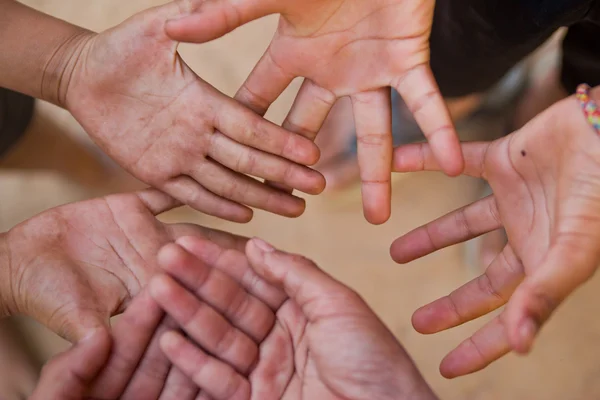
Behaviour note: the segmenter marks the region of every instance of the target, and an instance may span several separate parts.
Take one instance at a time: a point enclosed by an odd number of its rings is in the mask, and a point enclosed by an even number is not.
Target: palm
[[[343,96],[351,96],[353,103],[357,132],[365,213],[370,222],[382,223],[389,217],[391,157],[392,153],[390,87],[397,89],[410,107],[446,171],[455,175],[463,169],[460,151],[452,123],[429,67],[429,39],[435,2],[431,0],[394,0],[356,1],[334,0],[299,1],[291,0],[276,2],[247,0],[232,2],[191,2],[193,14],[190,18],[168,24],[167,30],[171,37],[187,41],[204,41],[215,37],[215,33],[233,29],[244,22],[272,13],[282,13],[279,27],[267,51],[235,97],[262,115],[295,77],[306,77],[305,82],[283,126],[313,139],[317,133],[336,99]]]
[[[392,253],[397,261],[406,262],[442,248],[502,227],[506,230],[509,243],[489,266],[484,274],[446,296],[418,310],[413,317],[414,326],[423,333],[434,333],[463,323],[486,314],[508,303],[507,310],[487,324],[446,357],[441,371],[449,377],[477,371],[512,349],[527,352],[539,327],[563,299],[591,276],[600,260],[597,244],[600,240],[600,225],[596,217],[600,212],[600,188],[597,183],[600,176],[600,143],[580,113],[574,99],[567,99],[539,116],[519,131],[496,142],[467,144],[463,146],[467,162],[466,174],[485,178],[493,189],[494,195],[445,216],[398,239],[393,246]],[[437,169],[427,149],[414,146],[403,154],[398,170]]]
[[[209,231],[198,226],[178,224],[172,225],[165,224],[156,219],[155,215],[177,205],[174,200],[158,192],[147,191],[136,194],[115,195],[59,207],[39,215],[13,228],[8,237],[12,250],[11,264],[17,268],[13,293],[28,297],[17,301],[20,308],[16,311],[33,317],[68,339],[77,339],[83,337],[87,331],[102,323],[107,323],[110,317],[122,311],[132,297],[136,295],[158,268],[156,261],[156,255],[160,247],[185,234],[206,235]]]
[[[143,181],[204,212],[239,222],[250,220],[251,212],[244,204],[289,216],[298,216],[305,206],[301,200],[279,192],[250,178],[246,174],[288,184],[297,189],[315,194],[322,190],[323,180],[319,174],[288,160],[308,164],[316,161],[317,151],[314,144],[303,138],[291,134],[261,118],[215,89],[201,79],[186,65],[177,52],[177,43],[164,35],[164,22],[180,14],[177,5],[173,3],[136,15],[119,26],[83,41],[66,96],[66,104],[72,113],[99,146],[131,173]]]
[[[410,365],[407,356],[397,345],[394,337],[374,316],[366,304],[358,297],[349,292],[342,295],[321,298],[318,305],[305,305],[305,312],[294,300],[288,300],[277,310],[275,326],[260,346],[259,361],[249,378],[253,398],[302,399],[355,399],[394,398],[389,382],[394,382],[394,369],[398,362]],[[377,332],[377,340],[373,340],[374,332]],[[382,374],[381,371],[389,371],[390,375]]]

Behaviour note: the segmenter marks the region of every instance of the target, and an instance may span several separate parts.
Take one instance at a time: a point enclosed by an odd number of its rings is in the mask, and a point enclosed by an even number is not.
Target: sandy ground
[[[600,310],[600,296],[596,290],[597,280],[585,286],[563,306],[543,332],[533,354],[526,358],[509,356],[481,372],[465,378],[449,381],[439,375],[437,366],[443,356],[484,322],[480,321],[434,336],[421,336],[410,327],[410,315],[417,307],[450,291],[473,277],[474,271],[464,266],[464,246],[454,247],[405,266],[394,265],[388,254],[389,245],[394,238],[422,223],[476,199],[480,185],[476,180],[465,178],[450,179],[438,174],[402,176],[394,186],[393,218],[381,227],[371,226],[363,219],[358,191],[354,189],[342,194],[309,199],[307,213],[295,221],[259,212],[252,223],[242,226],[219,221],[185,209],[163,216],[168,221],[190,221],[232,231],[241,234],[264,237],[282,248],[309,256],[334,275],[363,294],[414,357],[427,379],[443,399],[503,399],[586,400],[600,398],[600,353],[598,345],[600,337],[600,321],[595,319]],[[99,195],[115,188],[107,177],[115,175],[110,163],[99,163],[81,128],[66,112],[46,104],[40,104],[28,138],[2,165],[0,172],[0,229],[4,230],[49,207]],[[270,18],[249,25],[218,41],[200,46],[182,46],[181,50],[186,61],[205,79],[227,94],[233,94],[267,46],[277,20]],[[101,30],[116,24],[137,11],[162,2],[149,0],[99,0],[93,1],[59,0],[27,0],[28,4],[59,17],[95,30]],[[35,338],[35,348],[45,358],[66,346],[63,342],[33,323],[25,321],[29,334]],[[274,106],[268,117],[280,122],[298,87],[297,81]],[[0,375],[0,387],[7,381],[14,381],[17,376]],[[0,355],[0,363],[10,363],[10,358]],[[50,165],[54,170],[40,170]],[[0,389],[0,398],[6,398]]]

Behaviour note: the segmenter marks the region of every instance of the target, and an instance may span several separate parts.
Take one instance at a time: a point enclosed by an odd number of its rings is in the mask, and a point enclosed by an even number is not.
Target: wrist
[[[83,29],[76,29],[58,43],[44,67],[42,75],[41,92],[41,98],[63,108],[67,108],[67,95],[71,86],[72,80],[77,70],[82,64],[88,44],[95,34]]]
[[[76,54],[77,46],[83,36],[92,34],[89,31],[35,10],[17,1],[11,0],[0,0],[0,45],[0,86],[60,105],[61,101],[61,90],[56,89],[67,87],[64,83],[69,77],[69,62],[70,54]]]

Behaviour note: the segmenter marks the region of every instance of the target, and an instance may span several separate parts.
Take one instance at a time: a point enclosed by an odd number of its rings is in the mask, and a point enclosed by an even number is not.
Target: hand
[[[88,386],[101,370],[110,354],[110,337],[106,330],[98,330],[86,339],[81,341],[66,352],[55,357],[44,366],[38,385],[29,400],[79,400],[83,399]]]
[[[357,294],[328,276],[309,260],[277,251],[262,241],[254,240],[247,245],[247,258],[234,251],[225,252],[213,244],[196,239],[185,239],[184,248],[170,245],[159,254],[161,265],[171,277],[156,277],[149,286],[154,298],[188,335],[189,339],[176,332],[165,333],[161,340],[161,346],[167,357],[199,386],[206,398],[215,399],[380,399],[431,399],[435,397],[404,350],[391,333]],[[207,282],[219,282],[226,278],[205,272],[198,273],[194,265],[209,263],[207,247],[214,248],[212,260],[238,266],[237,276],[248,276],[247,281],[256,284],[244,286],[252,290],[249,294],[229,280],[227,292],[209,288]],[[245,344],[244,333],[258,343],[258,363],[249,369],[237,360],[252,346]],[[224,320],[215,328],[213,340],[207,338],[206,325],[201,324],[199,317],[214,312],[223,314]],[[278,288],[285,290],[285,296],[276,296],[276,291],[267,299],[264,295]],[[253,321],[264,321],[260,329],[247,325]],[[275,313],[275,319],[266,319],[267,310]],[[233,316],[240,318],[229,325],[225,322]],[[228,299],[221,305],[215,304],[216,299]],[[176,283],[174,279],[180,281],[186,288]],[[248,268],[247,259],[253,267]]]
[[[247,205],[291,217],[299,216],[304,210],[304,201],[252,179],[246,174],[282,183],[310,194],[319,194],[324,188],[324,178],[317,172],[295,163],[310,165],[317,161],[319,154],[315,145],[303,137],[286,131],[263,119],[203,81],[186,65],[177,52],[178,43],[168,38],[164,32],[164,22],[181,14],[175,2],[136,15],[120,25],[98,35],[84,34],[74,43],[63,85],[63,103],[99,146],[116,161],[140,180],[203,212],[237,222],[248,222],[253,216]]]
[[[283,126],[313,140],[337,97],[348,96],[352,98],[358,141],[358,156],[363,184],[363,199],[366,218],[373,223],[383,223],[389,218],[391,190],[390,181],[392,154],[390,85],[400,92],[432,146],[435,156],[448,174],[455,175],[463,170],[463,161],[454,127],[429,66],[430,54],[429,41],[435,0],[367,0],[361,1],[327,0],[270,0],[212,1],[189,0],[180,2],[191,16],[169,22],[165,28],[172,39],[189,42],[204,42],[217,37],[247,22],[269,14],[282,13],[279,27],[267,51],[235,98],[262,115],[296,76],[307,78]]]
[[[155,190],[148,190],[142,192],[116,195],[67,205],[47,211],[11,229],[6,236],[9,252],[10,290],[11,296],[6,297],[13,300],[8,307],[10,313],[27,315],[44,324],[55,332],[71,341],[77,341],[98,328],[107,326],[110,317],[123,311],[129,302],[159,269],[156,258],[159,248],[181,236],[195,235],[208,238],[227,247],[243,248],[246,239],[189,224],[166,224],[159,221],[155,216],[178,205],[173,199]]]
[[[86,399],[92,400],[135,399],[185,399],[191,393],[195,394],[197,390],[196,386],[168,361],[158,346],[158,339],[166,330],[176,328],[172,320],[163,317],[163,312],[149,295],[147,291],[143,291],[134,300],[116,324],[110,336],[106,329],[98,329],[75,345],[71,350],[54,358],[44,367],[41,378],[32,399],[57,400],[71,399],[75,400]]]
[[[572,97],[558,103],[537,117],[519,131],[491,143],[468,143],[463,145],[466,162],[465,174],[486,179],[493,190],[494,194],[427,224],[401,237],[392,245],[391,254],[397,262],[405,263],[443,248],[503,227],[507,233],[509,243],[489,266],[484,274],[444,297],[418,310],[413,317],[413,324],[420,333],[434,333],[456,326],[484,315],[508,303],[504,312],[483,327],[449,354],[441,364],[441,373],[448,378],[477,371],[512,350],[522,353],[528,352],[541,326],[560,303],[579,286],[592,276],[600,260],[600,138],[587,123],[576,100]],[[440,170],[427,145],[412,145],[396,151],[394,164],[397,171]]]

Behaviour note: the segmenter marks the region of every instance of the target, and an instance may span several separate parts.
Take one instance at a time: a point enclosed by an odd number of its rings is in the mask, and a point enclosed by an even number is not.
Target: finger
[[[181,202],[166,194],[160,191],[153,189],[148,189],[137,192],[136,194],[139,199],[154,215],[158,215],[171,210],[178,207],[182,205]]]
[[[400,93],[431,146],[432,151],[442,170],[449,175],[454,176],[461,174],[464,167],[463,157],[458,137],[448,109],[438,87],[428,63],[419,66],[406,73],[393,87]]]
[[[121,400],[136,400],[142,397],[156,399],[162,392],[171,368],[171,363],[161,351],[159,341],[163,334],[177,327],[176,322],[167,317],[158,327],[153,333],[154,334],[133,375],[130,379],[124,392],[118,398]]]
[[[113,345],[110,357],[102,371],[94,382],[90,393],[92,398],[117,398],[122,394],[141,360],[155,332],[163,317],[162,311],[146,290],[137,295],[112,330]]]
[[[309,79],[305,79],[303,82],[291,108],[282,125],[283,128],[287,130],[303,136],[313,142],[337,99],[336,95],[330,91],[319,86]]]
[[[317,85],[310,80],[305,79],[301,87],[287,116],[282,125],[283,129],[303,136],[314,141],[336,100],[335,94]],[[288,186],[273,182],[268,183],[279,189],[291,193],[293,189]]]
[[[483,274],[457,289],[447,296],[441,298],[421,308],[414,313],[412,320],[414,328],[419,332],[425,334],[436,333],[457,326],[485,315],[505,304],[524,277],[523,267],[510,246],[506,246],[502,252],[497,256]]]
[[[225,399],[238,400],[248,400],[250,396],[250,387],[248,381],[241,375],[228,365],[217,358],[210,356],[181,335],[175,332],[170,332],[163,335],[161,342],[161,347],[165,354],[174,365],[195,382],[198,387],[217,400]]]
[[[287,298],[286,294],[266,281],[255,272],[250,265],[245,253],[247,240],[242,249],[228,249],[209,239],[205,240],[197,237],[184,237],[177,240],[177,244],[181,246],[196,257],[211,267],[222,271],[239,283],[249,293],[267,305],[273,310],[278,310]]]
[[[199,398],[197,397],[199,390],[196,384],[177,367],[172,367],[165,383],[164,388],[160,395],[159,400],[193,400]],[[168,365],[171,365],[170,360]]]
[[[390,93],[388,87],[376,91],[352,95],[352,99],[356,129],[358,156],[362,189],[363,206],[366,219],[372,224],[381,224],[389,219],[391,212],[391,176],[393,145],[391,126],[391,106]]]
[[[519,353],[527,353],[531,350],[534,340],[542,325],[546,322],[557,307],[576,289],[592,277],[599,263],[597,252],[597,241],[590,241],[588,237],[580,235],[575,235],[570,239],[562,239],[550,249],[545,259],[535,272],[525,280],[512,297],[506,309],[506,323],[509,340],[512,348]],[[573,245],[568,240],[572,240],[577,244]]]
[[[255,361],[258,354],[257,345],[245,334],[231,325],[227,320],[207,304],[201,301],[174,280],[168,276],[162,275],[153,279],[150,284],[150,291],[153,297],[160,305],[194,341],[211,354],[229,364],[242,373],[246,373]]]
[[[197,210],[216,217],[225,219],[234,222],[245,223],[251,221],[254,212],[249,208],[214,194],[200,185],[191,178],[186,176],[180,176],[166,182],[160,189],[177,199],[179,199],[184,203]]]
[[[247,176],[239,174],[213,162],[208,161],[202,164],[200,168],[194,171],[190,171],[190,175],[195,178],[197,182],[201,182],[204,187],[220,197],[236,202],[284,216],[294,218],[302,215],[305,209],[305,200],[277,190]]]
[[[359,312],[363,309],[368,309],[358,295],[321,270],[311,261],[301,256],[289,254],[276,250],[270,245],[263,241],[255,238],[248,242],[246,253],[255,271],[266,280],[282,288],[287,294],[302,310],[308,321],[314,321],[329,316],[334,313],[338,316],[346,310],[354,313]]]
[[[207,393],[203,391],[196,397],[196,400],[214,400],[214,398],[212,397]]]
[[[174,3],[178,6],[179,16],[166,23],[165,30],[171,39],[178,41],[196,43],[204,43],[220,37],[251,21],[276,12],[273,1],[225,1],[179,0]]]
[[[297,164],[290,161],[240,144],[222,134],[218,133],[212,136],[212,140],[208,155],[214,160],[234,171],[281,183],[309,194],[319,194],[325,189],[325,180],[320,173],[302,165]]]
[[[441,168],[432,151],[431,145],[426,143],[415,143],[406,145],[396,148],[394,152],[393,167],[394,172],[403,172],[440,171]],[[469,142],[462,144],[462,149],[464,156],[465,165],[462,173],[469,176],[485,179],[485,170],[484,170],[486,155],[493,142]]]
[[[244,83],[238,91],[234,98],[242,104],[261,116],[265,114],[270,106],[281,94],[289,85],[295,77],[286,71],[273,59],[271,48],[268,48],[256,65]]]
[[[211,267],[203,262],[180,246],[175,244],[170,244],[162,248],[159,254],[159,263],[163,269],[201,299],[225,317],[236,327],[251,337],[258,343],[264,339],[274,324],[275,318],[273,311],[266,305],[246,292],[240,284],[221,270]]]
[[[33,400],[79,400],[83,398],[89,386],[101,369],[109,356],[111,343],[109,333],[101,328],[86,338],[81,340],[69,350],[54,358],[43,368],[40,380],[31,398]]]
[[[500,228],[502,225],[499,215],[495,197],[492,195],[443,216],[410,232],[395,240],[391,246],[390,253],[396,263],[407,263],[439,250],[455,244],[461,243]]]
[[[224,249],[236,250],[243,253],[247,242],[249,238],[222,231],[188,223],[178,223],[176,224],[167,225],[167,228],[173,241],[189,236],[196,237],[200,239],[203,238],[208,241],[214,243]]]
[[[443,376],[450,379],[479,371],[486,367],[494,361],[507,354],[510,350],[506,333],[505,328],[502,322],[502,316],[498,316],[484,326],[468,339],[464,341],[447,355],[442,361],[440,367],[440,371]]]

